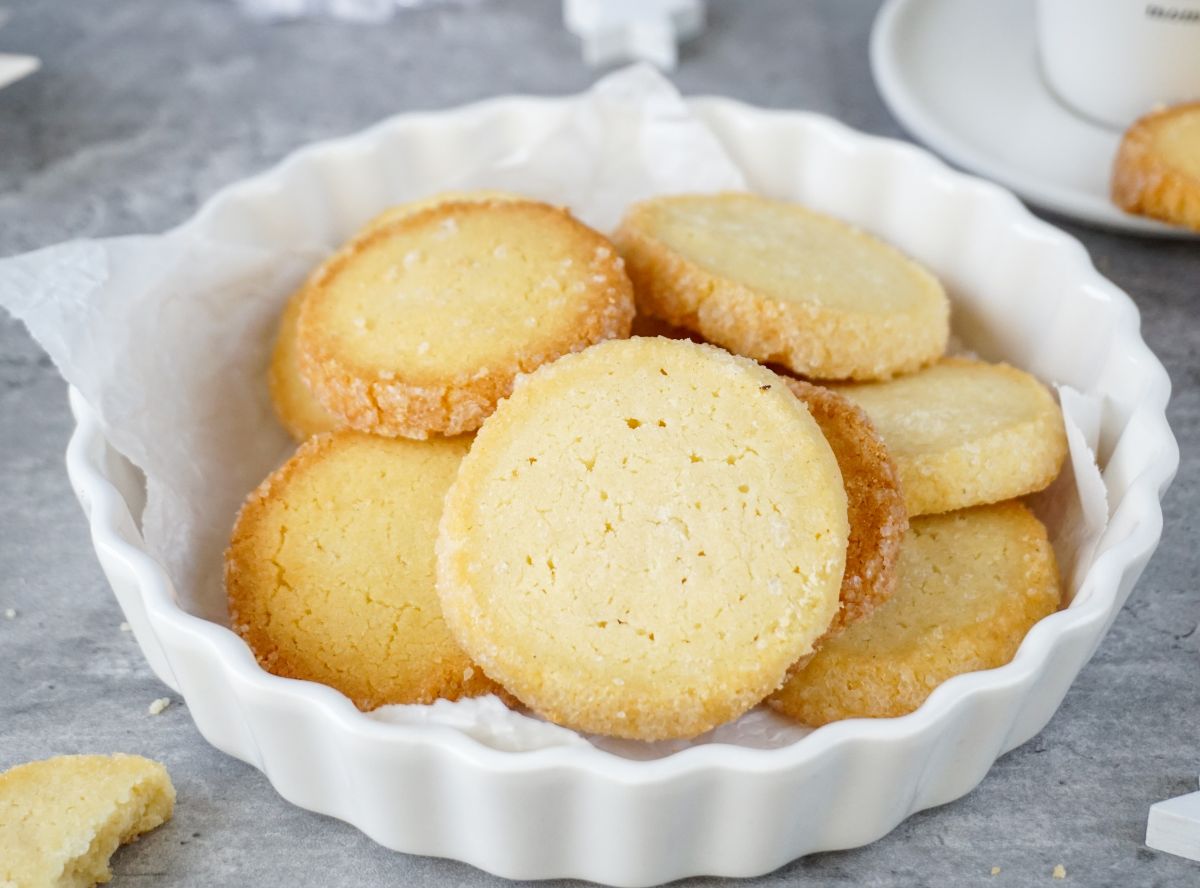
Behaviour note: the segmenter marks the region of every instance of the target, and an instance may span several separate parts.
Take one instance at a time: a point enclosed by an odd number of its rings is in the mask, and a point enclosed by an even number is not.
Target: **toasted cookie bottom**
[[[897,564],[902,542],[908,527],[908,519],[896,469],[883,441],[861,409],[832,390],[788,377],[786,384],[806,405],[827,439],[840,468],[847,496],[850,534],[840,596],[841,607],[830,626],[826,638],[843,631],[845,627],[867,616],[893,594],[897,583]]]

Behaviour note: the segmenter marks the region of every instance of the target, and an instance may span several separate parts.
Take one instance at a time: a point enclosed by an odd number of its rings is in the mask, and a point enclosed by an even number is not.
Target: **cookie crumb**
[[[130,623],[126,621],[122,621],[119,626],[119,630],[122,632],[131,632],[132,630]]]
[[[4,612],[4,616],[6,620],[13,620],[16,618],[17,614],[16,610],[12,608],[7,608]]]
[[[1056,864],[1052,872],[1052,878],[1060,880],[1065,879],[1067,874],[1064,866],[1061,864]]]
[[[990,871],[992,876],[1000,875],[1001,871],[1001,867],[997,866],[993,866]]]
[[[154,700],[148,707],[148,715],[156,716],[162,713],[170,704],[170,699],[165,697]]]

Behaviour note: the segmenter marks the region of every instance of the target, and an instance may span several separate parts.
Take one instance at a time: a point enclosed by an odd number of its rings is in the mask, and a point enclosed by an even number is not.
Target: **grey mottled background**
[[[367,27],[323,21],[271,26],[251,23],[227,0],[2,0],[15,14],[0,34],[0,49],[41,55],[44,70],[0,94],[0,256],[75,238],[160,230],[184,219],[215,189],[265,167],[308,141],[350,133],[399,110],[443,107],[503,92],[577,92],[592,81],[551,0],[498,0],[405,13],[386,25]],[[1140,303],[1147,341],[1166,363],[1176,386],[1170,417],[1184,453],[1178,479],[1168,498],[1165,539],[1126,610],[1044,734],[1001,760],[979,788],[962,801],[913,817],[884,840],[861,850],[809,857],[760,880],[762,884],[844,884],[874,886],[1050,884],[1052,866],[1064,863],[1070,883],[1093,886],[1200,885],[1200,865],[1144,849],[1142,838],[1148,804],[1195,788],[1200,765],[1200,602],[1196,593],[1200,418],[1200,245],[1136,240],[1065,225],[1084,241],[1099,267]],[[291,807],[278,798],[260,774],[206,746],[179,701],[159,717],[148,716],[146,706],[167,691],[149,674],[99,570],[63,469],[61,456],[71,427],[62,381],[21,327],[0,314],[0,610],[15,608],[15,620],[0,619],[0,767],[65,751],[137,751],[166,761],[180,791],[176,819],[115,858],[116,885],[502,885],[467,865],[389,853],[344,824]],[[874,0],[713,2],[710,28],[685,53],[674,80],[687,93],[721,93],[767,106],[818,109],[868,132],[905,137],[881,103],[867,71],[867,39]]]

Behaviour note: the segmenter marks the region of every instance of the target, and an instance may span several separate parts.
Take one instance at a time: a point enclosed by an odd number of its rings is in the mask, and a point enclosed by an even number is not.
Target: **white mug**
[[[1037,19],[1038,44],[1043,75],[1048,85],[1060,100],[1075,111],[1103,123],[1123,129],[1158,105],[1200,100],[1200,0],[1039,0]]]

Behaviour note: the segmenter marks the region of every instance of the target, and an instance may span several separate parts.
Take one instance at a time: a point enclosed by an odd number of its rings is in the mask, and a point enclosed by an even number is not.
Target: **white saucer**
[[[887,0],[876,19],[871,40],[871,64],[877,87],[894,115],[915,137],[957,164],[1003,184],[1033,204],[1094,225],[1150,236],[1195,237],[1195,232],[1125,213],[1109,201],[1109,177],[1121,133],[1073,114],[1045,86],[1038,70],[1034,31],[1034,0]]]

